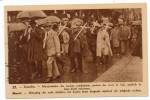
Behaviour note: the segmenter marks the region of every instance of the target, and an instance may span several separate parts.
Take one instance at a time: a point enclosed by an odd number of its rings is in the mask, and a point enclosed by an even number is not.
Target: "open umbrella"
[[[24,30],[28,27],[24,24],[22,23],[10,23],[8,26],[8,30],[9,32],[20,31]]]
[[[24,18],[30,18],[31,17],[29,13],[29,11],[21,11],[23,12],[19,12],[17,15],[17,18],[21,19]]]
[[[45,21],[48,23],[59,23],[61,21],[59,17],[55,16],[49,16],[45,18]]]
[[[17,18],[21,19],[28,18],[44,18],[48,16],[42,11],[40,10],[38,11],[23,11],[19,13],[18,12]]]

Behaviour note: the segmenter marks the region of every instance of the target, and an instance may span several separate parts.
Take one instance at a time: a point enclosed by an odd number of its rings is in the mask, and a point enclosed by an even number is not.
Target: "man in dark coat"
[[[131,33],[130,29],[127,25],[121,24],[120,23],[119,34],[120,46],[121,52],[122,54],[126,54],[126,52],[128,48],[128,41],[130,38]]]
[[[138,57],[142,58],[142,26],[141,25],[137,25],[135,29],[136,29],[138,33],[137,32],[137,37],[135,45],[135,49],[134,47],[132,54],[134,56],[140,56]]]
[[[84,42],[86,41],[86,37],[84,33],[85,33],[85,29],[84,31],[83,29],[79,36],[75,39],[75,38],[80,30],[81,30],[81,28],[77,26],[78,27],[73,28],[71,34],[70,34],[69,49],[69,54],[71,62],[71,72],[73,72],[77,71],[77,69],[81,72],[83,71],[82,66],[82,59],[85,46],[86,46]],[[76,64],[76,60],[77,58],[77,62]]]
[[[87,30],[87,40],[89,48],[90,52],[91,51],[93,59],[93,62],[96,62],[96,41],[98,30],[100,28],[96,27],[95,28],[92,32],[93,27],[91,27],[91,28]]]
[[[27,41],[28,41],[27,46],[27,60],[30,66],[30,70],[32,74],[32,78],[34,78],[36,75],[41,76],[42,74],[42,68],[43,52],[43,44],[44,32],[41,28],[40,30],[40,27],[36,26],[36,23],[33,21],[32,20],[30,24],[31,26],[31,31],[29,32],[27,38],[28,36]]]

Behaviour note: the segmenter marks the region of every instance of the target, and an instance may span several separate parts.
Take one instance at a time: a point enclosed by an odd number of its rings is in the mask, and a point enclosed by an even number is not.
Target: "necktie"
[[[43,48],[45,48],[46,41],[48,34],[48,32],[46,32],[44,37],[43,44]]]

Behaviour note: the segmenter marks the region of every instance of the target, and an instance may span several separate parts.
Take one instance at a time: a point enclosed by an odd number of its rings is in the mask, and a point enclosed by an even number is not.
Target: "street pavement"
[[[70,61],[68,57],[65,57],[63,58],[65,65],[63,69],[64,69],[64,71],[61,75],[60,78],[54,80],[49,83],[77,83],[88,82],[92,82],[94,81],[101,75],[106,71],[111,68],[112,65],[120,59],[120,57],[115,57],[115,56],[109,59],[109,63],[107,67],[107,69],[103,70],[102,69],[103,65],[101,64],[97,64],[92,61],[92,59],[87,61],[84,57],[83,60],[83,72],[77,72],[79,71],[72,73],[70,72],[71,66]],[[46,77],[42,77],[44,78],[40,78],[34,79],[33,78],[32,83],[40,83],[44,82],[44,81]]]
[[[142,59],[141,59],[138,57],[134,57],[129,54],[121,57],[118,57],[114,55],[113,57],[109,58],[109,64],[108,64],[106,69],[104,71],[103,69],[103,65],[101,64],[94,63],[91,56],[89,56],[90,60],[86,58],[83,58],[83,72],[77,72],[79,71],[72,73],[70,72],[71,66],[70,62],[69,57],[63,57],[64,66],[63,68],[64,72],[61,73],[60,77],[56,79],[49,82],[50,83],[73,83],[92,82],[127,82],[138,81],[142,81]],[[43,76],[41,77],[34,77],[31,81],[31,82],[26,81],[26,76],[27,72],[24,71],[26,67],[22,65],[20,67],[16,65],[16,67],[9,67],[14,69],[10,70],[10,75],[14,77],[13,78],[14,82],[11,83],[44,83],[47,77],[46,76],[47,71],[46,66],[43,66]]]
[[[142,81],[142,60],[141,58],[129,55],[128,56],[124,56],[119,60],[108,70],[96,79],[94,82],[138,82]]]

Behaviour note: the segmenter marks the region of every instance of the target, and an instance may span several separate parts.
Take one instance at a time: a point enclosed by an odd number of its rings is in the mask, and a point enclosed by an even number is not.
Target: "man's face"
[[[74,32],[78,32],[80,29],[81,28],[77,26],[73,28]]]
[[[44,28],[47,32],[48,30],[49,32],[50,28],[49,26],[45,26]]]

